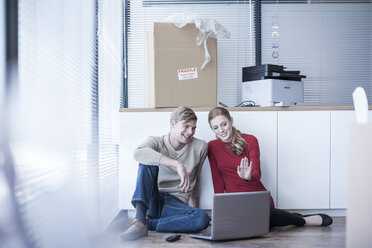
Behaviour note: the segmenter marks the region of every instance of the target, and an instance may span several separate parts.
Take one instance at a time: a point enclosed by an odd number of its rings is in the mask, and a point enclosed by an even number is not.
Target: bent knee
[[[210,219],[208,214],[204,211],[200,209],[198,209],[197,212],[194,217],[195,217],[195,231],[200,231],[206,229],[208,227]]]

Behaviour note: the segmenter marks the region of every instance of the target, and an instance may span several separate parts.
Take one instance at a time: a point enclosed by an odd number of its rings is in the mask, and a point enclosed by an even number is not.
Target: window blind
[[[95,189],[96,179],[93,175],[97,169],[95,161],[98,156],[90,151],[95,142],[94,117],[98,107],[95,103],[98,99],[92,92],[97,82],[97,71],[96,60],[97,54],[95,33],[96,25],[95,3],[91,1],[27,1],[20,0],[19,5],[19,96],[18,126],[15,133],[14,152],[15,162],[18,175],[17,197],[21,205],[21,210],[26,219],[27,229],[35,245],[39,247],[65,247],[88,246],[90,237],[95,231],[92,227],[97,226],[97,220],[91,217],[95,214],[96,198]]]
[[[6,37],[10,38],[10,35],[7,36],[7,31],[6,22],[10,24],[10,20],[6,21],[7,12],[6,9],[11,7],[5,5],[5,1],[0,0],[0,204],[1,208],[0,217],[0,247],[8,247],[21,248],[26,247],[26,241],[22,235],[23,233],[20,229],[20,221],[18,213],[15,210],[15,200],[13,192],[12,175],[12,167],[8,144],[8,130],[7,101],[8,98],[6,93],[7,89],[7,69],[10,68],[10,63],[7,65],[7,58],[10,57],[6,47]]]
[[[99,85],[98,89],[99,95],[99,129],[99,196],[100,222],[103,226],[107,226],[119,212],[119,139],[120,135],[119,128],[120,88],[123,81],[123,77],[122,73],[123,69],[123,48],[123,27],[122,16],[123,8],[121,0],[113,0],[109,1],[99,0],[99,27],[98,31],[99,59]]]
[[[3,0],[1,0],[0,3],[0,54],[2,54],[0,58],[0,111],[4,109],[5,99],[4,101],[5,83],[5,71],[6,55],[5,57],[6,52],[5,47],[6,49],[5,36],[5,5]],[[0,118],[2,118],[1,115]]]
[[[218,100],[222,101],[226,104],[233,105],[237,103],[237,98],[240,94],[239,88],[241,81],[241,67],[254,65],[255,61],[254,33],[252,28],[253,24],[253,1],[134,1],[128,0],[126,7],[128,17],[127,24],[128,94],[128,107],[148,107],[147,100],[147,47],[146,32],[154,22],[164,21],[165,18],[177,12],[187,11],[193,13],[195,13],[204,18],[210,18],[214,19],[224,26],[231,34],[230,39],[219,39],[217,42],[217,74],[218,81],[217,94]]]
[[[363,87],[366,91],[369,102],[372,102],[372,75],[371,71],[372,59],[372,3],[360,3],[352,1],[314,1],[304,4],[281,4],[276,1],[267,1],[267,4],[262,4],[262,60],[264,64],[278,64],[286,66],[288,70],[300,70],[302,74],[307,76],[304,80],[304,99],[305,105],[326,105],[335,106],[352,105],[352,92],[358,86]]]
[[[302,74],[308,77],[304,80],[304,105],[352,105],[351,93],[356,86],[361,86],[365,88],[369,100],[372,101],[371,88],[372,81],[371,74],[371,63],[372,59],[371,48],[371,19],[372,13],[370,0],[356,1],[334,1],[282,0],[261,0],[262,46],[262,64],[275,64],[284,65],[289,70],[300,70]],[[128,107],[147,107],[147,50],[146,33],[152,22],[164,20],[168,16],[176,12],[187,11],[198,14],[203,17],[216,19],[231,32],[231,39],[227,40],[223,39],[218,40],[217,55],[217,99],[229,106],[237,105],[241,100],[240,84],[242,67],[255,65],[254,6],[255,1],[134,1],[127,0],[126,8],[128,15],[127,23],[128,97]]]
[[[16,106],[12,133],[13,140],[12,145],[17,173],[17,196],[30,238],[36,247],[95,247],[97,240],[97,235],[119,211],[117,170],[118,166],[118,135],[117,116],[119,102],[116,92],[120,92],[120,61],[114,54],[121,54],[121,22],[113,23],[113,18],[121,14],[116,11],[120,1],[95,1],[19,0],[19,80]]]

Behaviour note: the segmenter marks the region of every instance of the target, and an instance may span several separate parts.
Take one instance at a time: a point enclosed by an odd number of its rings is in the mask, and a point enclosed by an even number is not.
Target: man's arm
[[[180,187],[183,192],[188,192],[190,187],[190,183],[189,176],[183,164],[176,160],[168,157],[159,152],[160,150],[159,143],[155,137],[149,136],[146,141],[139,146],[134,152],[134,159],[140,163],[146,165],[150,165],[159,166],[159,165],[171,167],[171,168],[175,169],[181,180]]]
[[[160,165],[160,161],[162,154],[158,151],[160,151],[160,147],[157,138],[150,136],[140,145],[135,149],[133,156],[136,161],[142,164],[147,165],[152,165],[156,166]]]
[[[200,204],[200,197],[191,197],[189,201],[189,206],[196,208],[199,208]]]
[[[162,165],[170,167],[176,170],[178,175],[179,175],[181,182],[179,186],[183,192],[188,192],[190,189],[190,181],[188,173],[185,168],[183,164],[179,161],[168,157],[164,155],[162,155],[160,159],[160,165]]]
[[[216,157],[215,159],[214,152],[214,148],[213,150],[210,146],[208,152],[208,157],[210,165],[211,173],[212,177],[212,181],[214,189],[214,193],[224,193],[225,189],[225,185],[224,180],[218,167]]]

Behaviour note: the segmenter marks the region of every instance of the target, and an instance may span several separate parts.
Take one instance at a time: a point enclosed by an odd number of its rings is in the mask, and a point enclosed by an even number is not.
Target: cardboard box
[[[216,106],[217,98],[217,43],[215,38],[208,38],[207,44],[211,59],[202,71],[201,68],[205,58],[205,53],[203,43],[200,47],[196,45],[196,39],[198,32],[194,24],[189,24],[182,28],[177,27],[171,23],[154,23],[148,33],[148,71],[149,107],[176,107],[180,106],[197,107],[212,107]]]

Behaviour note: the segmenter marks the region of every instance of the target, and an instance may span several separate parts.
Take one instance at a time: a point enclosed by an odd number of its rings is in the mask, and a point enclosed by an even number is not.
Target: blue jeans
[[[158,232],[184,232],[182,233],[197,232],[203,230],[209,226],[209,217],[207,213],[200,209],[191,207],[185,204],[176,197],[168,193],[159,193],[157,183],[158,173],[159,169],[158,166],[152,166],[139,164],[138,177],[137,175],[136,189],[132,198],[132,204],[135,208],[137,200],[142,202],[148,207],[147,214],[150,218],[147,222],[147,225],[150,230],[155,230]]]

